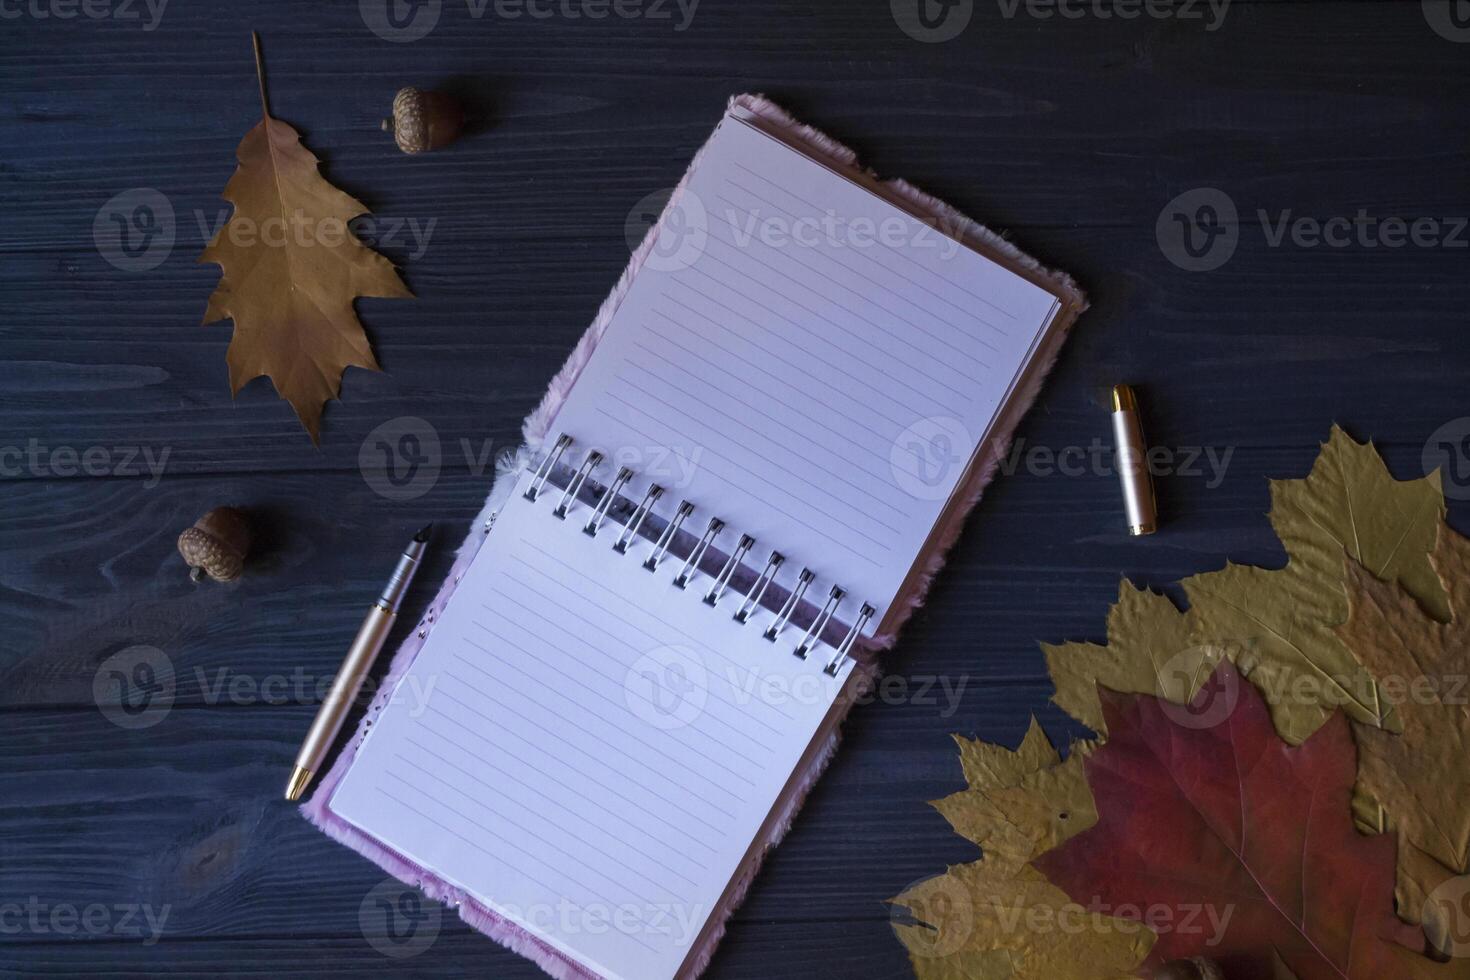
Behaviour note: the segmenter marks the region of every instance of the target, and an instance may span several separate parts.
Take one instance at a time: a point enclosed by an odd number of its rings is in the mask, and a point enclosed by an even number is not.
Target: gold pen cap
[[[1122,489],[1130,534],[1137,536],[1155,533],[1157,517],[1153,483],[1147,460],[1147,446],[1142,429],[1135,392],[1128,384],[1118,384],[1112,388],[1112,421],[1116,451],[1116,463]]]

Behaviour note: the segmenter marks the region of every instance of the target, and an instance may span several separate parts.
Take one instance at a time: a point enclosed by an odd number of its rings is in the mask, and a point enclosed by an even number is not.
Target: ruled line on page
[[[722,792],[731,793],[728,789],[706,773],[682,760],[676,760],[668,756],[667,751],[627,731],[608,719],[602,719],[611,725],[615,725],[629,737],[677,762],[687,773],[711,784]],[[570,673],[560,672],[561,678],[581,688],[600,700],[618,709],[631,714],[628,704],[612,697],[605,691],[594,687]],[[713,742],[721,750],[753,766],[760,766],[760,762],[746,754],[741,748],[719,740],[711,733],[700,731],[699,734]],[[504,637],[481,624],[477,623],[484,630],[519,653],[544,665],[551,666],[546,659],[512,640]],[[686,746],[708,762],[720,767],[744,781],[749,782],[748,776],[727,767],[724,762],[690,746]],[[749,741],[749,734],[738,729],[717,715],[711,713],[710,717],[743,739]],[[497,656],[486,648],[480,647],[472,640],[465,638],[467,642],[491,656]],[[572,656],[563,645],[557,651],[560,656]],[[623,681],[610,679],[618,685],[618,690],[623,690]],[[583,662],[573,657],[579,664]],[[767,746],[757,744],[763,749]]]
[[[802,258],[807,253],[826,259],[834,264],[845,273],[860,277],[865,287],[887,288],[857,271],[832,255],[815,248],[804,246],[783,250],[768,243],[760,235],[751,235],[747,244],[716,238],[732,248],[743,250],[773,252],[803,268],[860,302],[872,307],[884,317],[892,319],[944,346],[954,353],[969,360],[974,366],[989,370],[992,366],[983,356],[966,351],[965,343],[974,343],[985,347],[993,353],[1001,353],[995,345],[973,334],[963,333],[956,337],[947,338],[939,336],[890,307],[879,302],[866,292],[840,281]],[[720,193],[719,198],[735,209],[743,210],[752,218],[759,220],[759,216]],[[930,313],[929,319],[950,326],[952,331],[955,326]],[[974,318],[1000,333],[1004,332],[981,318]],[[737,234],[731,222],[731,237]],[[724,227],[716,221],[711,227]],[[926,348],[915,348],[927,353]]]
[[[686,807],[656,791],[647,785],[633,781],[638,788],[702,825],[712,832],[717,834],[722,831],[708,819],[693,812]],[[538,721],[529,717],[502,701],[477,689],[469,688],[470,692],[491,702],[500,708],[513,714],[538,729],[544,730]],[[482,709],[478,709],[451,694],[444,692],[442,696],[472,712],[484,721],[489,719]],[[596,780],[583,770],[576,769],[579,775],[592,780],[607,789],[606,784]],[[584,747],[576,746],[579,750],[591,757]],[[523,738],[522,741],[529,744],[529,740]],[[563,732],[563,745],[566,743]],[[618,773],[626,778],[626,774]],[[606,762],[605,758],[598,761]]]
[[[567,615],[595,629],[603,629],[606,625],[596,623],[570,607],[557,602],[551,597],[537,591],[526,582],[518,583]],[[583,659],[570,651],[563,648],[558,652],[572,659],[578,666],[614,683],[622,684],[622,680],[608,675],[598,669],[596,664]],[[581,638],[568,627],[549,622],[543,625],[552,626],[569,636],[579,639],[584,647],[590,651],[595,649],[591,642]],[[780,735],[780,730],[763,719],[747,714],[741,714],[742,720],[749,719],[773,734]],[[710,692],[713,697],[738,711],[742,711],[741,706],[727,699],[716,688]],[[641,652],[640,648],[625,639],[615,637],[605,633],[603,635],[616,640],[630,651],[636,653]],[[495,593],[515,601],[514,597],[496,587]],[[770,746],[757,740],[755,744],[762,749],[769,750]],[[531,565],[526,565],[530,570],[545,575],[545,573]],[[750,733],[742,731],[742,737],[751,738]],[[659,641],[650,637],[649,642],[656,645]],[[601,610],[606,614],[604,607],[595,606]],[[783,719],[789,720],[789,716],[782,714]],[[552,577],[547,576],[548,580],[555,581]],[[631,624],[627,624],[632,628],[637,629]],[[588,600],[589,605],[594,605]]]
[[[864,278],[870,284],[890,294],[901,302],[914,306],[936,321],[953,328],[963,340],[973,340],[990,350],[1000,352],[993,344],[983,338],[969,334],[964,324],[957,323],[926,307],[923,301],[931,296],[943,302],[949,302],[897,271],[874,260],[860,248],[853,247],[835,251],[815,247],[812,251],[847,270]],[[901,292],[881,282],[869,272],[862,272],[838,258],[839,254],[844,256],[848,254],[869,260],[879,271],[892,272],[920,292]],[[803,220],[801,216],[731,179],[728,185],[749,195],[769,207],[786,215],[795,221]],[[980,322],[1003,337],[1009,333],[1006,329],[977,314],[974,310],[952,304],[956,310],[972,320]],[[744,211],[752,217],[759,217],[753,210],[732,200],[722,193],[717,196],[732,206]],[[939,233],[934,233],[952,243],[956,249],[964,247]],[[833,213],[834,220],[847,222]],[[1014,315],[1003,314],[1014,320]]]
[[[990,298],[971,291],[955,280],[942,276],[908,256],[900,249],[878,242],[881,246],[915,267],[994,310],[1011,319],[1018,319],[1016,314],[999,306]],[[732,160],[734,166],[745,171],[764,183],[812,208],[820,208],[816,204],[776,182],[770,178],[752,169],[739,160]],[[915,283],[919,289],[933,292],[931,288]],[[851,223],[846,219],[839,219],[846,223]],[[962,312],[970,312],[956,306]]]
[[[614,835],[598,822],[599,818],[612,817],[622,823],[628,830],[646,837],[655,844],[664,843],[638,825],[606,810],[599,810],[595,813],[581,812],[572,809],[543,790],[481,756],[474,756],[473,762],[475,766],[492,769],[502,777],[533,793],[577,822],[577,828],[569,828],[543,814],[542,818],[564,832],[571,834],[599,833],[612,843],[626,848],[692,886],[697,885],[696,880],[664,863],[662,859],[636,846],[625,838]],[[505,783],[491,784],[474,772],[459,765],[434,748],[413,737],[404,740],[419,751],[461,774],[466,778],[492,792],[505,792]],[[460,744],[425,726],[430,731],[444,739],[440,745],[467,750]],[[688,855],[683,855],[698,870],[707,870],[706,866],[695,861]]]
[[[705,642],[684,632],[670,628],[676,637],[700,647],[712,658],[720,660],[733,671],[745,672],[747,682],[761,680],[760,675],[749,667],[732,660],[721,652],[709,648]],[[604,615],[624,624],[634,630],[641,631],[639,627],[628,619],[617,606],[598,603],[583,592],[582,598]],[[766,708],[789,723],[795,718],[780,705],[772,702],[755,699],[749,702],[751,706]],[[584,589],[598,589],[613,597],[616,603],[615,594],[601,583],[584,576],[584,580],[581,584]],[[558,581],[556,577],[533,565],[526,566],[551,582]],[[565,568],[560,570],[568,574],[581,575],[580,571],[574,568]],[[735,690],[733,682],[726,676],[725,681]],[[646,633],[653,642],[663,642]],[[555,561],[555,556],[547,555],[549,559]]]

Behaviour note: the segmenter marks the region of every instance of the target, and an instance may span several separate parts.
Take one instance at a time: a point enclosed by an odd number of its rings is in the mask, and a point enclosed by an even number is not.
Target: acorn
[[[206,575],[217,582],[230,582],[240,577],[251,545],[251,533],[244,512],[230,507],[220,507],[210,511],[181,533],[177,542],[178,549],[190,568],[190,577],[197,583]]]
[[[1224,980],[1217,962],[1201,957],[1194,957],[1186,960],[1176,960],[1165,964],[1152,976],[1151,980]]]
[[[415,154],[447,145],[457,137],[463,124],[463,111],[457,100],[440,92],[422,91],[413,87],[405,87],[398,92],[394,100],[392,118],[383,120],[382,129],[393,134],[397,145],[403,153]]]

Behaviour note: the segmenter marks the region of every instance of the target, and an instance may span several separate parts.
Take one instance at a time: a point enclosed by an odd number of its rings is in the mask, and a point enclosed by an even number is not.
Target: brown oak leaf
[[[322,406],[339,395],[342,373],[349,366],[380,370],[353,306],[356,297],[411,298],[390,260],[364,246],[347,227],[350,220],[369,211],[364,204],[330,184],[319,174],[317,158],[303,145],[295,128],[272,117],[265,107],[262,121],[245,136],[237,150],[239,165],[222,195],[234,205],[234,213],[201,254],[200,262],[220,264],[223,276],[208,303],[203,323],[232,318],[235,328],[227,354],[232,394],[259,375],[269,376],[281,397],[288,401],[315,444],[319,441]]]

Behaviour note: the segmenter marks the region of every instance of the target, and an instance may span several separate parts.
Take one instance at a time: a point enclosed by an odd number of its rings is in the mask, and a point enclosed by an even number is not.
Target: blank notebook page
[[[661,220],[656,247],[638,273],[551,428],[607,454],[610,468],[625,464],[669,488],[657,511],[666,518],[684,497],[700,508],[687,527],[701,532],[712,515],[757,538],[759,560],[770,547],[787,554],[786,580],[805,564],[820,574],[813,596],[825,597],[827,582],[845,586],[854,603],[871,602],[881,614],[898,590],[973,453],[1018,380],[1059,305],[1055,296],[735,116],[726,116],[695,165],[681,197]]]
[[[550,514],[555,498],[525,501],[523,480],[394,695],[380,713],[330,804],[335,812],[414,862],[440,875],[553,946],[610,978],[653,980],[674,976],[847,677],[848,666],[836,678],[731,620],[731,602],[712,608],[670,584],[677,567],[667,562],[655,574],[611,548],[615,530],[590,538],[580,530],[588,509],[577,506],[563,523]]]

